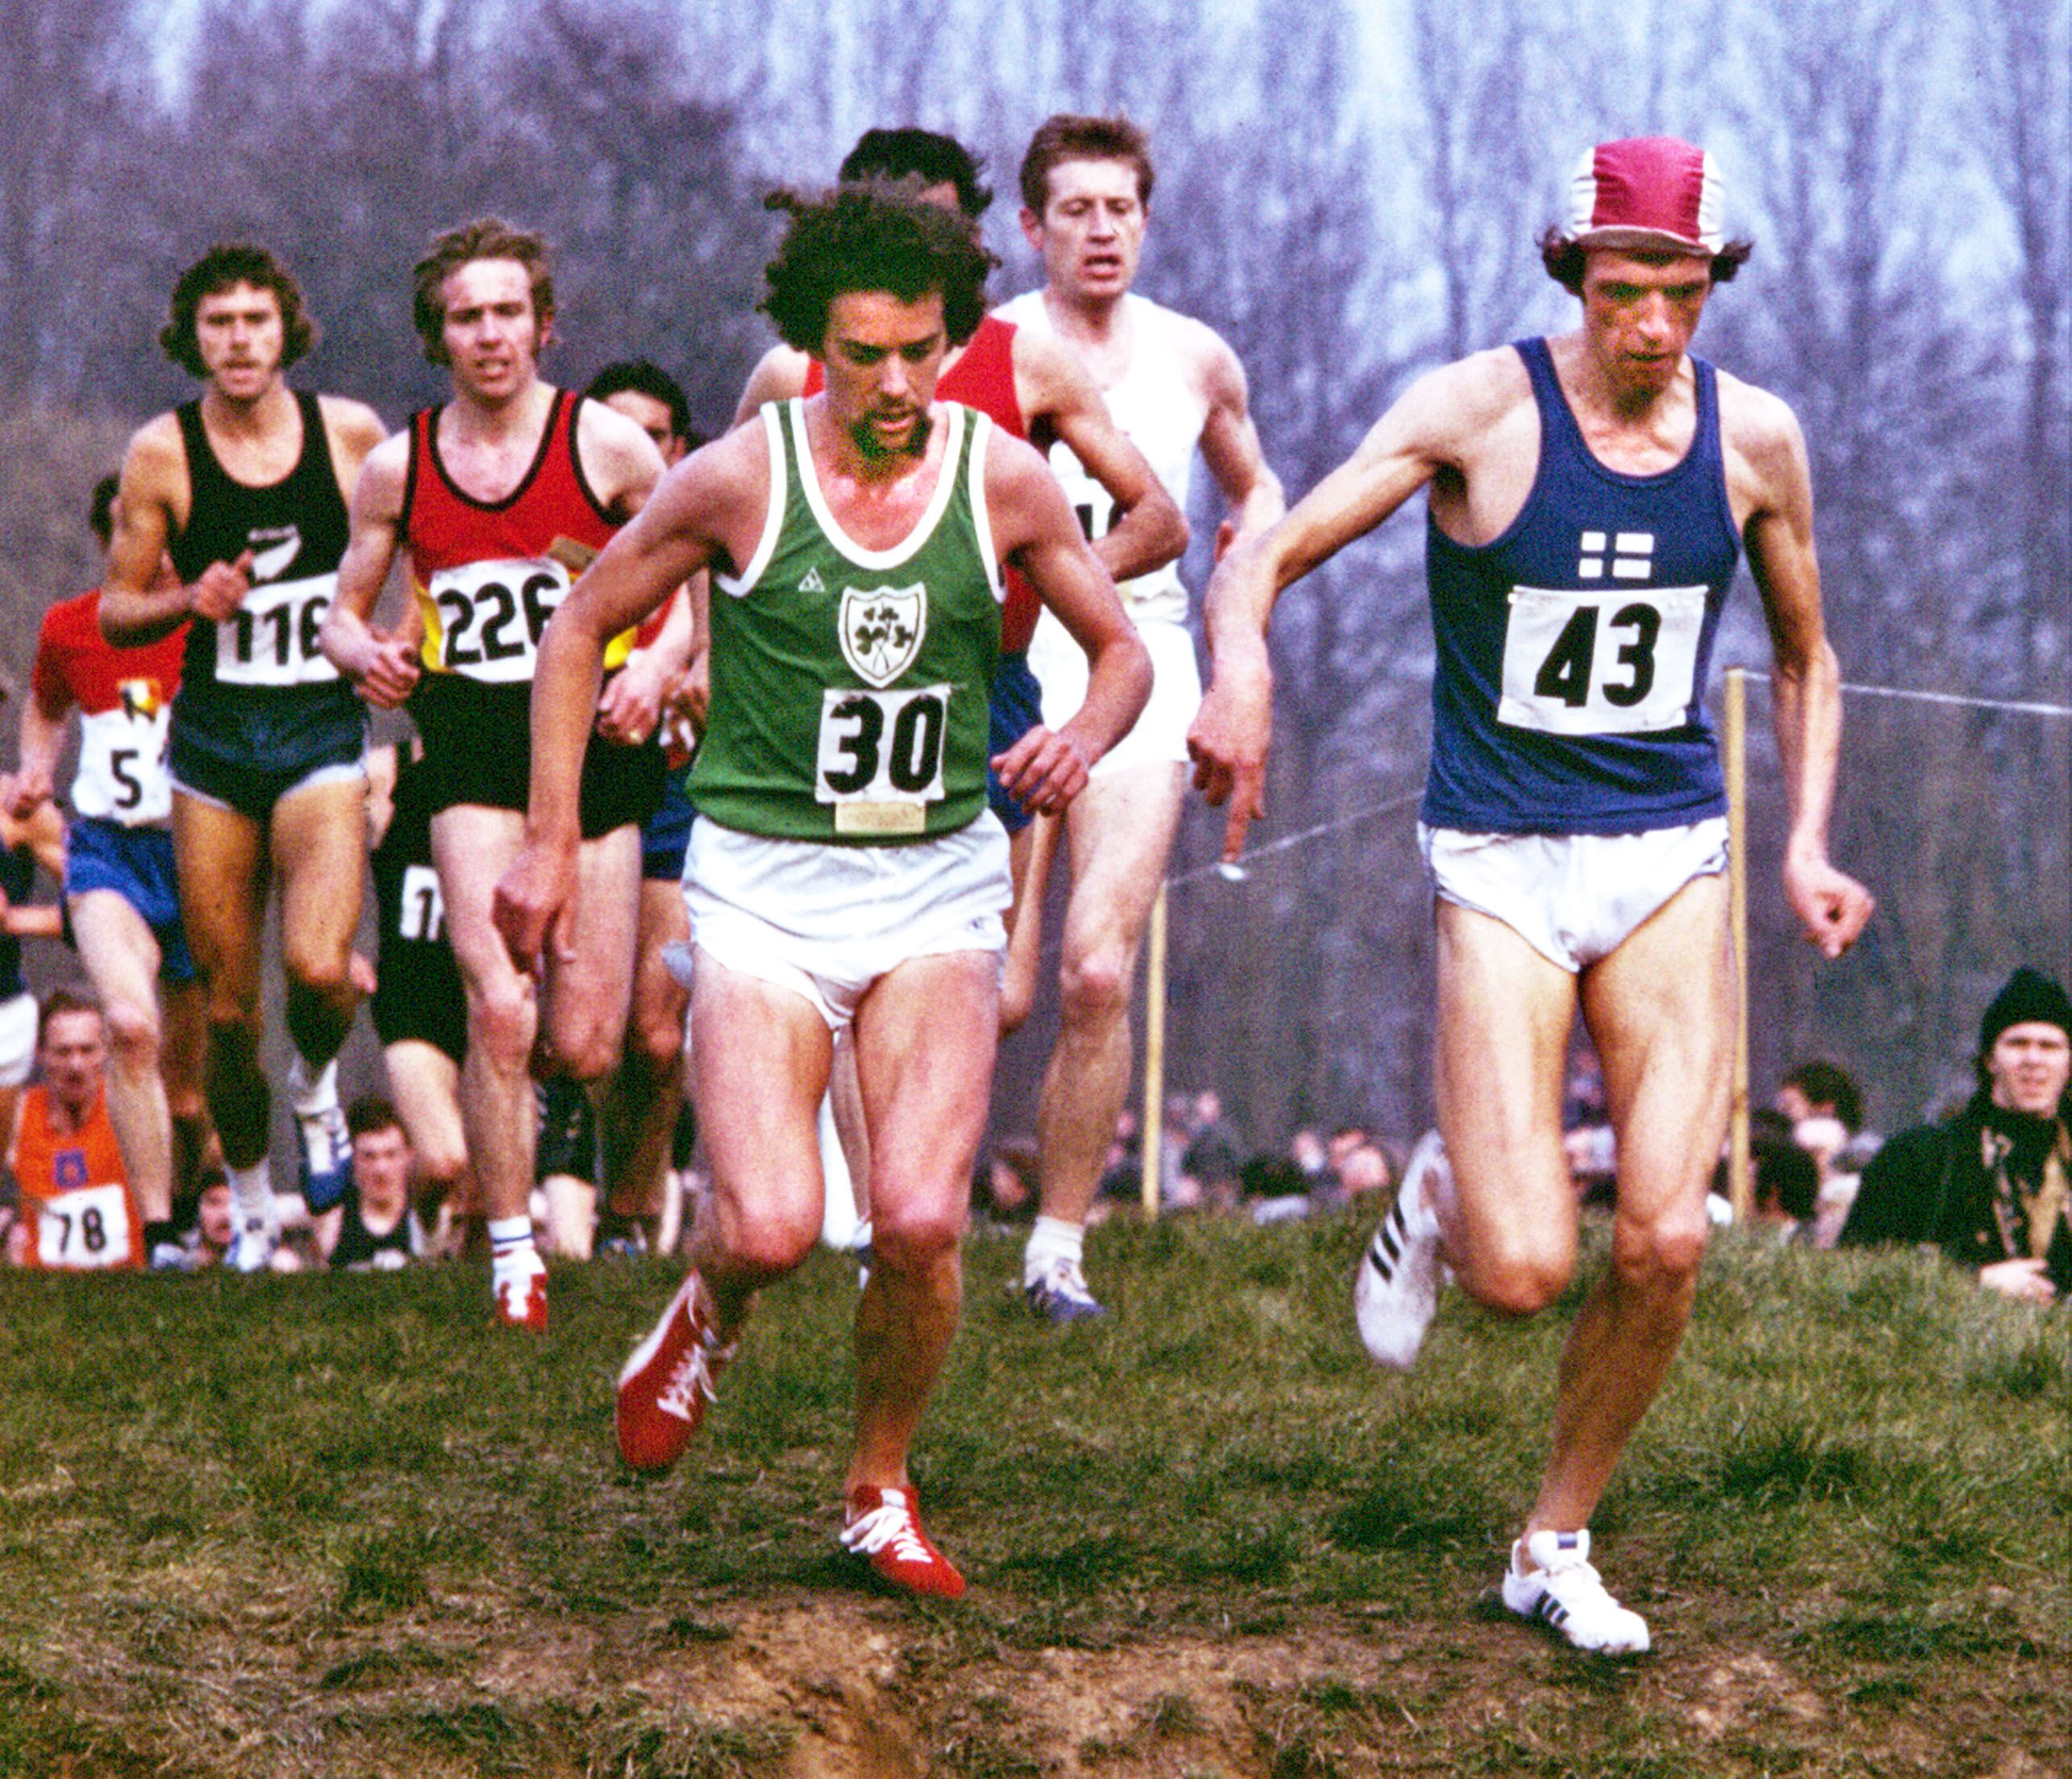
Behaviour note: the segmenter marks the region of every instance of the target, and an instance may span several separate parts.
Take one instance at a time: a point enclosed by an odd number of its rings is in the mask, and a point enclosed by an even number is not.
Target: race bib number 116
[[[1497,718],[1503,724],[1551,734],[1574,735],[1647,732],[1683,726],[1695,695],[1697,652],[1705,611],[1704,587],[1633,590],[1512,589],[1509,598]]]

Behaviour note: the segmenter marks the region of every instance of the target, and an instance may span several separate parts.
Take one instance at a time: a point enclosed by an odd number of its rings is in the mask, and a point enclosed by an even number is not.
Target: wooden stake
[[[1733,667],[1725,675],[1725,779],[1729,804],[1729,840],[1730,926],[1735,985],[1736,1027],[1729,1131],[1729,1180],[1730,1199],[1737,1223],[1746,1223],[1753,1211],[1753,1190],[1750,1142],[1750,1086],[1745,766],[1745,675],[1743,668]]]

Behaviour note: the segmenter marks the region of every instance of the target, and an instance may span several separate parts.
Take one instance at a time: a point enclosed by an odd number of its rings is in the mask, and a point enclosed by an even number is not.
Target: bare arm
[[[1017,397],[1026,415],[1044,419],[1114,502],[1116,516],[1109,530],[1092,547],[1104,566],[1117,582],[1149,573],[1184,553],[1188,542],[1188,521],[1142,452],[1114,423],[1098,389],[1076,356],[1053,339],[1025,329],[1016,331],[1013,346]]]
[[[33,685],[23,701],[17,769],[0,779],[0,807],[16,819],[23,819],[55,796],[55,773],[67,735],[69,701],[54,713],[46,710]]]
[[[335,595],[325,619],[320,642],[325,653],[372,706],[393,709],[407,699],[422,671],[418,651],[408,633],[383,631],[372,623],[374,610],[400,543],[403,497],[409,463],[410,435],[402,432],[385,441],[367,457],[358,475],[351,505],[347,547],[339,565]]]
[[[1263,813],[1263,793],[1271,727],[1271,673],[1266,635],[1280,592],[1380,523],[1459,455],[1457,433],[1470,390],[1462,386],[1475,368],[1471,361],[1432,373],[1413,385],[1371,430],[1351,456],[1263,535],[1239,535],[1217,565],[1206,595],[1205,617],[1212,660],[1212,682],[1188,739],[1197,784],[1213,806],[1230,805],[1223,852],[1225,860],[1238,856],[1250,821]]]
[[[1200,331],[1206,337],[1200,372],[1209,405],[1200,443],[1203,457],[1224,496],[1228,510],[1217,534],[1217,554],[1219,559],[1238,540],[1258,535],[1280,520],[1286,509],[1282,486],[1266,462],[1249,407],[1248,386],[1242,365],[1229,345],[1205,327]]]
[[[781,343],[770,348],[754,369],[738,404],[732,423],[738,427],[752,417],[760,407],[771,402],[788,399],[803,394],[809,360],[805,355]]]
[[[686,459],[664,477],[651,498],[585,572],[551,619],[541,643],[530,705],[532,755],[530,802],[524,844],[494,892],[493,916],[515,961],[532,969],[550,937],[564,954],[574,927],[580,778],[585,748],[597,706],[605,646],[609,639],[638,623],[693,575],[727,555],[728,525],[745,512],[759,517],[768,498],[768,455],[759,429],[739,429]]]
[[[674,694],[689,661],[694,627],[688,589],[679,587],[670,602],[664,624],[651,644],[632,649],[619,671],[605,688],[599,707],[597,729],[608,738],[622,743],[641,744],[654,732],[664,706]]]
[[[1149,656],[1122,606],[1113,581],[1087,543],[1060,488],[1040,456],[1021,442],[994,434],[988,448],[985,496],[1000,557],[1015,565],[1089,658],[1089,686],[1080,710],[1055,732],[1038,724],[992,763],[1004,786],[1022,803],[1042,813],[1059,812],[1084,787],[1090,767],[1134,724],[1150,695],[1151,677]]]
[[[1829,959],[1841,956],[1861,933],[1875,905],[1867,890],[1828,862],[1828,836],[1842,730],[1839,666],[1824,633],[1813,531],[1810,477],[1804,440],[1796,421],[1783,403],[1744,385],[1722,388],[1733,477],[1745,483],[1750,506],[1742,529],[1751,571],[1761,596],[1773,648],[1772,717],[1791,819],[1783,869],[1786,894],[1809,939]]]
[[[190,499],[185,455],[176,418],[168,414],[148,424],[132,437],[123,466],[98,615],[102,635],[118,646],[140,646],[161,639],[195,614],[219,622],[235,610],[248,589],[249,551],[230,564],[212,564],[191,587],[162,573],[168,546]]]
[[[664,465],[653,441],[638,424],[600,401],[584,401],[579,411],[576,445],[585,478],[605,509],[621,519],[630,519],[644,505],[663,474]]]

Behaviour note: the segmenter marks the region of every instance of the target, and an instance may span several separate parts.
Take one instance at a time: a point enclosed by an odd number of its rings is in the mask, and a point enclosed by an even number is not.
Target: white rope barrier
[[[2028,701],[2005,700],[1843,681],[1840,688],[1844,693],[1946,706],[1981,709],[1999,712],[2063,719],[2072,718],[2072,706]],[[1768,684],[1773,677],[1766,673],[1748,669],[1747,678]]]

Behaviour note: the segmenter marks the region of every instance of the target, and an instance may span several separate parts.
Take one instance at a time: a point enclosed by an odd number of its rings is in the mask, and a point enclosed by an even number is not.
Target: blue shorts
[[[1011,652],[1001,655],[990,697],[989,753],[995,756],[1006,751],[1041,721],[1041,688],[1022,652]],[[989,767],[988,773],[988,802],[993,812],[1009,834],[1019,832],[1034,819],[1034,813],[1006,793]]]
[[[331,688],[313,689],[331,695],[310,699],[293,688],[266,706],[248,699],[189,714],[176,701],[171,723],[168,765],[175,787],[186,793],[264,825],[281,798],[307,785],[364,776],[365,713],[356,696],[348,691],[342,702]]]
[[[196,980],[196,970],[185,938],[177,890],[173,842],[169,831],[155,827],[127,828],[111,821],[81,818],[69,825],[64,894],[69,898],[96,890],[112,890],[130,904],[150,927],[161,949],[160,977],[174,984],[185,984]]]
[[[671,773],[665,780],[661,803],[642,827],[642,873],[644,880],[680,882],[694,810],[689,793],[685,771]]]

